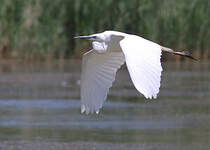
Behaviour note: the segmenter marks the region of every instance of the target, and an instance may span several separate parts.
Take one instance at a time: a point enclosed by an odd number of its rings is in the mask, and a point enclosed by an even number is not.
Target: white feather
[[[107,97],[107,92],[108,94],[109,89],[112,85],[112,83],[115,79],[115,77],[117,70],[124,62],[124,56],[122,52],[112,52],[98,53],[94,50],[91,50],[83,55],[82,69],[81,84],[81,111],[82,113],[86,111],[87,115],[90,111],[92,113],[94,112],[99,113],[99,111]]]
[[[128,36],[126,36],[120,43],[123,52],[125,56],[126,64],[130,74],[133,83],[137,90],[143,94],[146,98],[156,98],[159,91],[160,86],[161,74],[162,69],[160,60],[161,56],[161,49],[160,45],[157,44],[142,38],[138,36],[132,35]]]

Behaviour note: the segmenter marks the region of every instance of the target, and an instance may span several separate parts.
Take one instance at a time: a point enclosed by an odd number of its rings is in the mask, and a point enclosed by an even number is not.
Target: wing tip
[[[85,111],[85,105],[82,104],[81,107],[81,113],[84,113]]]
[[[87,116],[89,113],[93,114],[94,112],[98,115],[100,111],[99,109],[94,111],[94,109],[89,109],[91,108],[87,107],[83,104],[81,106],[81,114],[86,113]]]
[[[148,94],[143,94],[146,99],[157,99],[157,97],[159,92],[151,94],[150,95]]]

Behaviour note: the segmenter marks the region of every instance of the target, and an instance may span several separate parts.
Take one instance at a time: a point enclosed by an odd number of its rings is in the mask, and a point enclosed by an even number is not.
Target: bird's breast
[[[103,42],[99,42],[95,41],[93,42],[92,43],[93,49],[99,53],[105,53],[107,50],[107,45]]]
[[[94,41],[93,43],[92,41],[92,46],[95,51],[99,53],[104,53],[108,51],[111,52],[118,52],[122,51],[120,46],[119,42],[110,42],[108,43],[104,42],[100,42]]]

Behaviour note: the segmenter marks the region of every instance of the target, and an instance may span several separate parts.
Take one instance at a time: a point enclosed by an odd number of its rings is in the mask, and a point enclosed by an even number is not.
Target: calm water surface
[[[0,62],[0,69],[1,74],[0,79],[0,150],[8,149],[15,150],[43,150],[60,149],[64,150],[75,149],[86,149],[90,150],[95,149],[106,149],[155,150],[187,150],[206,150],[210,149],[210,62],[199,62],[173,63],[169,62],[163,63],[164,71],[162,77],[162,84],[158,98],[155,100],[147,100],[135,90],[131,82],[125,66],[118,72],[116,81],[110,91],[108,99],[99,115],[80,115],[79,87],[80,81],[80,61],[56,61],[52,63],[25,63],[18,61],[16,62]]]

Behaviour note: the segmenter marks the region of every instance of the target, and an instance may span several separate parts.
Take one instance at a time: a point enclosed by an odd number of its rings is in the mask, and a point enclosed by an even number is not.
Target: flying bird
[[[139,36],[115,31],[106,31],[104,32],[90,35],[86,36],[77,36],[73,38],[78,39],[88,39],[93,41],[92,44],[93,49],[89,51],[83,55],[82,64],[81,87],[81,113],[87,112],[85,113],[87,114],[96,112],[98,114],[104,103],[107,97],[108,92],[115,78],[117,70],[126,62],[127,67],[132,81],[136,89],[141,93],[148,99],[157,98],[157,95],[159,92],[161,77],[162,68],[160,58],[161,60],[161,53],[164,52],[187,57],[196,60],[192,55],[185,51],[179,52],[173,50],[162,46]]]

